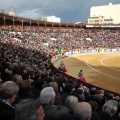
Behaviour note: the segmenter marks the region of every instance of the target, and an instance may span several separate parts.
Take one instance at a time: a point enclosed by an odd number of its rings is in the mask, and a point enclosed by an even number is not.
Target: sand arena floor
[[[64,61],[66,68],[67,66],[68,72],[65,73],[76,78],[78,78],[78,74],[81,68],[83,70],[83,74],[87,81],[87,83],[89,83],[91,84],[107,90],[115,92],[120,94],[120,52],[114,52],[112,53],[92,53],[80,54],[72,55],[68,57],[60,59],[55,62],[54,61],[54,65],[57,69],[58,68],[61,61]]]

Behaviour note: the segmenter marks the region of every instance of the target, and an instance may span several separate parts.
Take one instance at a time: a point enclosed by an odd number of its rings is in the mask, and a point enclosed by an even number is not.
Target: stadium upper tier
[[[63,27],[83,27],[86,25],[82,23],[76,23],[78,24],[74,23],[66,22],[56,23],[43,21],[36,19],[25,18],[15,15],[16,16],[12,16],[8,14],[1,12],[0,15],[0,24],[4,25],[8,24],[7,25],[11,24],[9,25],[13,24],[14,25],[24,25],[39,26],[53,26],[60,27],[58,26]]]
[[[6,13],[2,12],[0,14],[0,25],[14,25],[29,26],[39,26],[54,27],[65,27],[80,28],[89,28],[93,27],[91,28],[95,27],[100,28],[113,27],[111,28],[116,27],[120,27],[120,25],[116,24],[116,25],[111,24],[107,25],[109,24],[100,25],[100,24],[89,25],[85,23],[77,22],[64,22],[58,23],[52,22],[48,22],[36,19],[26,18],[15,15],[16,16],[12,16]]]

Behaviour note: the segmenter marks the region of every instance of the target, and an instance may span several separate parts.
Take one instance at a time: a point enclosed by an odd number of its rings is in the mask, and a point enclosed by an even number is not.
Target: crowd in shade
[[[62,29],[54,28],[42,28],[38,29],[35,27],[24,27],[23,29],[17,26],[15,28],[11,26],[2,26],[0,34],[0,85],[0,120],[120,120],[120,96],[94,86],[89,86],[86,82],[84,83],[77,79],[70,77],[66,75],[62,72],[56,69],[51,62],[51,57],[56,54],[55,51],[56,48],[66,49],[66,50],[85,47],[98,48],[96,47],[113,48],[120,48],[120,30],[100,29],[82,29],[60,28]],[[91,38],[93,41],[86,40],[86,38]],[[54,37],[54,40],[50,39]],[[46,45],[43,43],[49,43]]]

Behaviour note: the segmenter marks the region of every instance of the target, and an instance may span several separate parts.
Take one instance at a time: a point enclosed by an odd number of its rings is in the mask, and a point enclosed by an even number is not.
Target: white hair
[[[102,111],[110,115],[111,116],[113,116],[117,111],[118,102],[114,100],[108,100],[104,105],[102,109]]]
[[[43,88],[40,94],[40,102],[43,104],[49,104],[52,99],[55,98],[55,92],[53,88],[54,87],[46,87],[44,88]]]
[[[65,102],[65,106],[68,107],[69,111],[73,111],[78,102],[78,98],[74,96],[68,96]]]
[[[24,120],[22,119],[27,120],[37,120],[39,115],[40,113],[41,115],[39,108],[41,105],[40,101],[37,99],[36,100],[32,99],[26,99],[24,100],[23,100],[15,106],[15,120]]]
[[[74,110],[74,117],[75,115],[78,119],[83,120],[90,120],[91,119],[92,109],[90,104],[86,102],[79,102],[76,106]]]

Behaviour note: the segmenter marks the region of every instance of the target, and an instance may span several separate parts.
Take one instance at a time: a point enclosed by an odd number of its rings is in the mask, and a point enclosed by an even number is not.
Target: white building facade
[[[107,4],[109,5],[99,6],[95,6],[90,8],[90,18],[96,17],[103,16],[104,18],[110,20],[108,19],[113,19],[114,23],[115,24],[116,24],[120,23],[120,4],[114,4],[114,5],[111,3]]]
[[[49,16],[45,17],[37,18],[43,21],[50,22],[60,23],[61,22],[61,18],[54,16]]]

